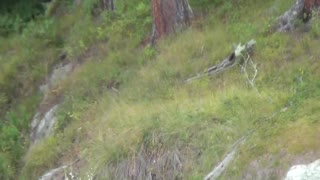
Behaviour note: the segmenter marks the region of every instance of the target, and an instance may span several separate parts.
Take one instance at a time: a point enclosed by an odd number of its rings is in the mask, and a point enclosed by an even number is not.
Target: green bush
[[[21,32],[21,31],[25,26],[27,22],[44,12],[44,8],[39,0],[19,0],[11,1],[6,0],[0,2],[0,35],[8,35],[8,34]]]
[[[39,103],[39,98],[32,95],[29,99],[25,99],[19,106],[16,106],[6,113],[5,117],[2,119],[0,119],[0,179],[14,179],[21,168],[23,163],[23,156],[28,145],[29,127],[29,121],[33,114],[37,105],[35,104]]]
[[[4,14],[0,16],[0,35],[6,35],[12,33],[16,33],[20,32],[23,27],[25,26],[25,22],[22,20],[20,16],[15,16],[7,14]]]
[[[193,7],[208,7],[209,4],[209,6],[212,5],[219,5],[223,2],[225,1],[223,0],[189,0],[190,5]]]
[[[24,143],[21,141],[24,141],[20,138],[22,137],[20,132],[18,128],[12,124],[8,125],[2,125],[2,126],[0,130],[0,140],[1,138],[0,145],[0,179],[9,179],[13,178],[18,169],[21,164],[21,158],[23,154],[24,150]]]
[[[61,152],[60,145],[58,139],[55,137],[50,137],[46,139],[45,139],[32,147],[32,148],[29,152],[26,157],[26,163],[23,170],[22,171],[22,176],[26,179],[34,179],[40,176],[45,171],[50,168],[53,168],[55,161],[59,156]]]

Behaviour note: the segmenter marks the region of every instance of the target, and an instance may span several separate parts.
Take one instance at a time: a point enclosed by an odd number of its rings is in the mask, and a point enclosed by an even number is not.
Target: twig
[[[262,97],[260,93],[256,87],[255,88],[255,84],[254,82],[258,74],[257,65],[258,64],[255,64],[251,58],[250,54],[248,53],[247,52],[247,57],[244,61],[243,65],[240,64],[241,68],[241,71],[244,72],[245,76],[245,77],[247,81],[254,90],[258,93],[260,97]],[[249,62],[251,66],[254,71],[254,73],[251,79],[250,79],[249,75],[247,71],[247,66],[248,62]]]

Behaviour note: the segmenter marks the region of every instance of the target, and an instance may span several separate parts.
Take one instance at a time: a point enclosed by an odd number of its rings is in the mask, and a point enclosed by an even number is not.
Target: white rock
[[[55,123],[57,119],[56,115],[56,111],[59,106],[60,105],[54,105],[49,111],[45,113],[42,119],[39,117],[40,115],[41,114],[37,113],[32,121],[31,127],[32,126],[31,138],[34,143],[45,137],[46,137],[52,132],[54,124]]]
[[[43,176],[40,177],[39,180],[52,180],[56,179],[55,176],[62,171],[68,167],[66,166],[61,166],[61,167],[51,170],[43,175]]]
[[[290,169],[286,176],[285,180],[320,180],[320,159],[308,165],[296,165],[290,168]]]

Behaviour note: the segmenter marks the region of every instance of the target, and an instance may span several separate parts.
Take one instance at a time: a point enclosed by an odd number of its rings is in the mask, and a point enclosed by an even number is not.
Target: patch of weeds
[[[313,12],[311,23],[312,23],[311,28],[311,32],[310,32],[313,38],[318,39],[319,39],[320,35],[320,24],[319,19],[320,21],[320,17],[317,13],[316,15],[316,12]]]
[[[155,57],[155,56],[157,52],[155,48],[149,45],[147,46],[143,49],[143,56],[140,61],[140,64],[143,65],[145,64],[150,60]]]
[[[0,120],[0,140],[1,138],[0,145],[0,179],[13,179],[19,171],[22,165],[22,159],[28,145],[29,127],[29,121],[32,116],[35,109],[35,104],[38,102],[37,97],[31,97],[22,101],[20,105],[18,105],[15,109],[11,109],[11,111],[7,112],[5,118]]]
[[[296,119],[300,117],[303,117],[309,114],[311,115],[315,113],[316,113],[316,107],[319,107],[319,105],[316,101],[312,101],[320,98],[320,83],[316,80],[312,80],[308,78],[308,73],[303,71],[300,72],[306,74],[303,76],[299,76],[295,79],[297,82],[296,88],[295,92],[291,98],[290,97],[288,101],[292,103],[295,110],[293,114],[292,114],[295,120]],[[314,116],[314,120],[318,120],[315,118]]]
[[[29,151],[26,157],[26,163],[22,170],[22,177],[26,178],[27,179],[32,179],[37,178],[43,173],[47,170],[54,167],[56,160],[58,159],[61,152],[61,148],[59,143],[59,139],[56,137],[51,136],[51,137],[44,139],[40,142],[32,147]]]
[[[92,21],[90,17],[83,17],[83,19],[74,25],[73,26],[71,30],[69,32],[69,36],[66,38],[64,47],[69,57],[76,57],[80,55],[87,50],[87,49],[96,39],[95,25]]]
[[[310,37],[306,36],[302,38],[302,43],[301,41],[302,47],[306,52],[310,52],[310,51],[312,48],[311,41]]]

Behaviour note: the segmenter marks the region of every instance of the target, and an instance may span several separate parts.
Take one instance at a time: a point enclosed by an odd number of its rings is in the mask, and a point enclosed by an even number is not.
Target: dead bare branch
[[[250,58],[251,53],[252,55],[254,45],[256,44],[256,41],[253,39],[249,41],[244,45],[241,45],[241,43],[236,46],[234,51],[226,58],[219,64],[209,68],[202,73],[198,73],[197,75],[187,79],[185,82],[190,82],[197,79],[201,78],[207,75],[210,76],[214,75],[215,74],[220,73],[232,67],[237,64],[240,64],[241,66],[241,62],[246,61],[246,59],[244,55],[245,54]],[[247,64],[246,62],[245,65]]]
[[[232,161],[235,157],[240,145],[246,140],[249,134],[250,134],[254,131],[250,131],[248,135],[247,135],[242,137],[234,143],[231,150],[220,163],[216,166],[215,167],[207,176],[205,176],[204,180],[213,180],[218,178]]]
[[[257,65],[258,64],[254,63],[249,53],[247,53],[247,56],[243,63],[244,64],[240,64],[241,68],[241,70],[244,74],[247,81],[254,90],[255,88],[255,90],[259,95],[260,96],[261,96],[258,90],[255,86],[255,82],[254,82],[258,74]],[[253,73],[252,78],[249,77],[249,74],[247,69],[248,65],[248,61],[250,64],[250,65],[254,72]]]

